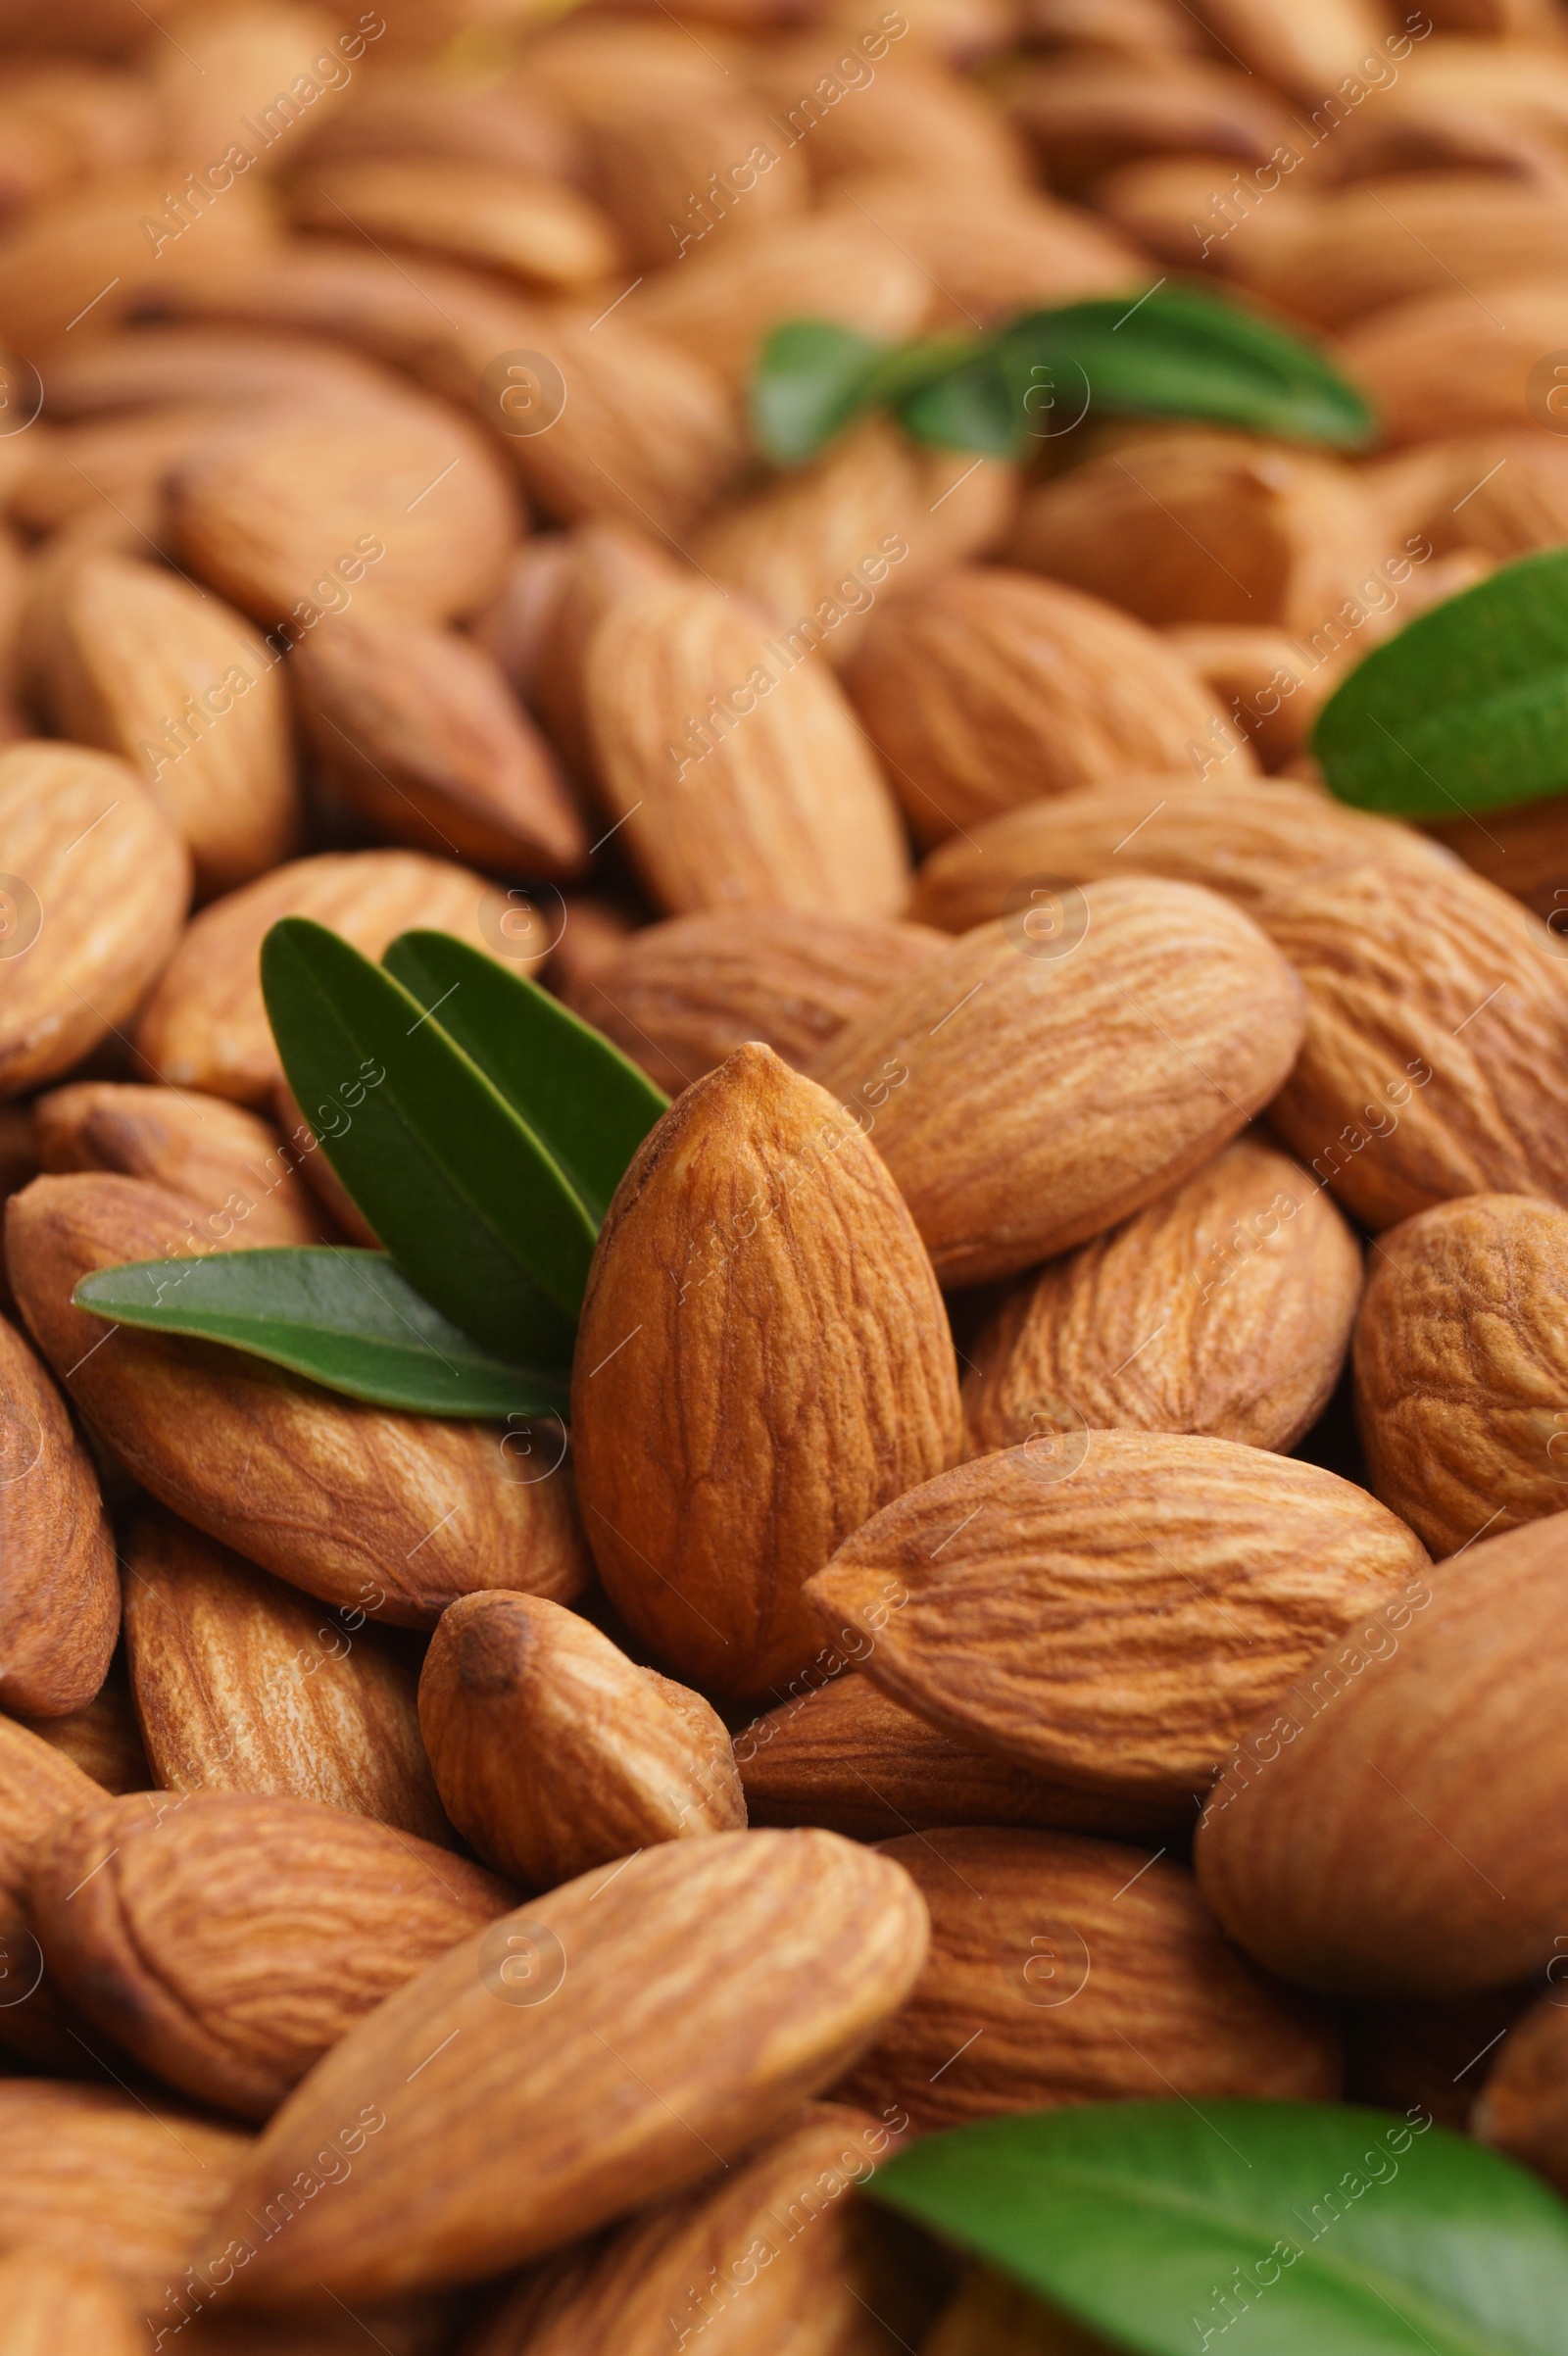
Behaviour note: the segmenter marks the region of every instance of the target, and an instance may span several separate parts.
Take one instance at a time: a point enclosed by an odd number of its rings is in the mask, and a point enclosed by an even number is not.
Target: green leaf
[[[643,1139],[668,1106],[668,1099],[607,1039],[535,984],[450,934],[420,929],[401,935],[384,954],[385,966],[420,1005],[439,1014],[440,1027],[470,1058],[544,1145],[598,1230],[622,1175]]]
[[[1023,444],[1026,421],[1020,392],[1002,347],[995,344],[971,347],[971,356],[898,402],[898,415],[906,430],[916,440],[940,446],[971,450],[999,458],[1013,458]]]
[[[417,1291],[487,1349],[512,1362],[565,1362],[597,1230],[573,1191],[543,1146],[478,1068],[408,991],[340,937],[309,919],[289,916],[271,927],[262,949],[262,979],[267,1007],[290,1086],[329,1159],[384,1246]]]
[[[1467,811],[1518,804],[1568,791],[1568,549],[1556,548],[1522,558],[1410,621],[1399,634],[1370,652],[1323,706],[1310,744],[1333,793],[1357,807],[1412,818],[1451,818]]]
[[[1561,2356],[1568,2304],[1568,2211],[1538,2181],[1499,2156],[1444,2130],[1350,2106],[1214,2101],[1201,2104],[1126,2103],[1000,2118],[915,2142],[870,2181],[870,2193],[985,2258],[1114,2344],[1155,2356]]]
[[[887,358],[891,347],[831,320],[799,318],[774,328],[762,346],[752,384],[750,406],[754,436],[760,451],[779,465],[793,465],[813,454],[875,397],[867,389],[876,366]]]
[[[562,1369],[512,1366],[484,1350],[423,1299],[382,1252],[310,1247],[249,1250],[118,1266],[94,1272],[77,1283],[74,1301],[101,1317],[146,1330],[188,1336],[235,1347],[356,1399],[412,1412],[487,1419],[567,1412],[568,1379]]]

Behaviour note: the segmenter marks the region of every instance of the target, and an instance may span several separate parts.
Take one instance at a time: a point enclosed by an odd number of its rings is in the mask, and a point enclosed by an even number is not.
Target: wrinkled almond
[[[299,1165],[268,1122],[223,1099],[172,1089],[90,1080],[67,1085],[34,1101],[32,1115],[39,1164],[50,1173],[95,1170],[144,1178],[189,1198],[207,1213],[207,1231],[214,1241],[260,1246],[312,1245],[326,1241],[328,1231],[299,1174]]]
[[[0,1559],[5,1563],[0,1595],[0,1704],[9,1709],[55,1716],[85,1706],[103,1684],[119,1630],[120,1596],[113,1540],[91,1464],[58,1391],[33,1351],[10,1323],[0,1317]]]

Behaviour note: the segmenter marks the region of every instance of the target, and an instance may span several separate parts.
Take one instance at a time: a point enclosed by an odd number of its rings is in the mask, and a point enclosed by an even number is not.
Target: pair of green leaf
[[[333,1248],[244,1252],[99,1271],[76,1287],[78,1304],[123,1323],[228,1343],[362,1399],[419,1411],[487,1417],[563,1411],[578,1309],[599,1226],[626,1164],[668,1102],[614,1047],[536,986],[448,934],[419,930],[399,937],[378,968],[338,936],[304,918],[286,918],[269,932],[261,957],[264,994],[289,1084],[336,1172],[385,1248],[383,1253]]]
[[[752,390],[753,428],[760,450],[782,466],[808,459],[855,418],[875,408],[889,408],[916,440],[1015,458],[1035,439],[1066,430],[1090,411],[1198,419],[1294,438],[1351,446],[1366,440],[1375,421],[1365,400],[1311,346],[1238,306],[1208,293],[1181,287],[1033,312],[981,338],[944,336],[888,346],[829,320],[797,319],[779,326],[764,343]]]
[[[1568,2211],[1533,2177],[1496,2155],[1432,2125],[1353,2106],[1232,2102],[1126,2103],[1000,2118],[916,2142],[874,2176],[871,2194],[984,2258],[1114,2345],[1155,2356],[1561,2356],[1568,2343]]]

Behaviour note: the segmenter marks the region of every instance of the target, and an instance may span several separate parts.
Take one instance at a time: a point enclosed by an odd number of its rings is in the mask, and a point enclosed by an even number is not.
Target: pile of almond
[[[903,2140],[1001,2113],[1128,2099],[1360,2099],[1461,2128],[1568,2184],[1568,801],[1415,830],[1331,800],[1305,747],[1323,701],[1375,644],[1506,560],[1568,541],[1568,11],[1539,0],[587,0],[344,2],[3,0],[0,39],[0,1181],[8,1198],[0,1435],[0,2352],[563,2356],[968,2356],[1003,2343],[952,2257],[913,2243],[856,2189]],[[565,1425],[439,1421],[368,1406],[227,1349],[106,1325],[72,1301],[82,1275],[134,1259],[372,1237],[286,1089],[257,978],[263,935],[305,913],[375,957],[409,926],[444,927],[560,994],[674,1097],[616,1196],[594,1258]],[[1191,277],[1322,341],[1382,419],[1358,458],[1042,398],[1022,464],[918,443],[879,414],[788,473],[755,456],[745,395],[761,341],[783,319],[824,318],[893,340]],[[1045,2320],[1014,2319],[1010,2349],[1088,2346]]]

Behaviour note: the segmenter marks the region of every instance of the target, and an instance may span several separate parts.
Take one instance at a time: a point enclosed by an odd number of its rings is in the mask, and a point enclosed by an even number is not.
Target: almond
[[[1317,192],[1301,182],[1279,182],[1266,204],[1248,209],[1246,197],[1239,198],[1239,172],[1215,158],[1179,154],[1152,157],[1121,166],[1098,179],[1093,190],[1096,206],[1120,233],[1166,264],[1187,271],[1205,266],[1227,278],[1243,279],[1264,268],[1264,248],[1291,252],[1314,227],[1320,207]]]
[[[179,937],[190,891],[190,858],[172,825],[123,762],[75,748],[27,741],[0,752],[0,835],[11,871],[0,888],[0,946],[10,959],[0,1028],[0,1091],[16,1095],[67,1071],[128,1016],[167,962]]]
[[[1175,1800],[1208,1783],[1249,1722],[1328,1644],[1376,1614],[1429,1566],[1413,1533],[1359,1489],[1317,1466],[1214,1438],[1081,1429],[979,1458],[911,1490],[860,1527],[808,1587],[824,1624],[858,1633],[871,1679],[964,1742],[999,1753],[1054,1780]]]
[[[610,274],[620,262],[620,244],[606,217],[579,192],[548,177],[466,160],[402,156],[316,166],[294,197],[294,217],[302,225],[341,233],[348,220],[371,240],[430,253],[497,272],[541,292],[569,292]]]
[[[92,2057],[72,2035],[70,2021],[51,1983],[45,1978],[42,1952],[27,1924],[23,1895],[31,1849],[50,1824],[102,1801],[108,1795],[65,1754],[7,1717],[0,1714],[0,1961],[4,1966],[8,2001],[0,2007],[0,2045],[47,2071],[77,2073]]]
[[[1428,503],[1415,500],[1412,521],[1441,555],[1462,548],[1479,550],[1502,562],[1568,541],[1568,447],[1536,431],[1476,437],[1437,446],[1430,455],[1445,462]],[[1403,456],[1389,463],[1396,468],[1405,462]]]
[[[50,534],[107,508],[156,519],[161,513],[161,484],[168,469],[227,413],[220,404],[189,401],[93,420],[58,431],[35,449],[24,445],[24,466],[7,503],[8,515],[31,533]]]
[[[957,184],[977,183],[990,197],[1022,178],[1023,158],[1015,138],[981,93],[933,61],[889,48],[882,35],[889,25],[859,40],[860,58],[834,31],[815,31],[753,54],[752,76],[769,110],[774,136],[801,144],[813,177],[825,182],[871,171],[931,172],[934,166]],[[828,76],[832,95],[818,85]]]
[[[1403,174],[1388,199],[1373,185],[1325,194],[1295,235],[1263,245],[1248,262],[1245,280],[1264,299],[1322,328],[1343,327],[1392,305],[1426,295],[1451,295],[1455,279],[1464,287],[1557,276],[1568,259],[1568,187],[1544,191],[1466,172]],[[1462,430],[1459,420],[1449,412],[1440,431]]]
[[[307,341],[299,336],[172,323],[149,323],[99,333],[86,346],[59,348],[50,355],[48,399],[51,415],[64,418],[109,417],[105,430],[129,428],[132,417],[114,418],[112,413],[197,403],[214,407],[290,399],[309,401],[372,398],[393,388],[395,379],[339,344]]]
[[[926,326],[960,333],[980,325],[1003,325],[1027,309],[1054,307],[1140,287],[1151,276],[1147,254],[1100,219],[1025,185],[951,178],[944,165],[939,176],[894,170],[847,177],[832,190],[832,208],[869,221],[927,273],[931,285]]]
[[[1338,2091],[1339,2057],[1335,2033],[1298,1998],[1267,1980],[1226,1942],[1207,1915],[1187,1868],[1119,1844],[1061,1834],[977,1829],[912,1835],[885,1843],[879,1853],[904,1865],[929,1905],[932,1924],[931,1955],[909,2000],[842,2087],[842,2097],[881,2113],[896,2105],[920,2135],[1000,2114],[1108,2100],[1250,2098],[1328,2100]]]
[[[644,927],[564,988],[568,1005],[612,1038],[671,1095],[711,1070],[740,1045],[760,1040],[797,1068],[808,1069],[841,1028],[884,993],[904,982],[944,946],[942,935],[923,927],[871,918],[854,919],[785,909],[712,910]]]
[[[357,161],[368,156],[440,155],[456,160],[485,162],[569,181],[577,175],[581,160],[571,124],[542,90],[520,90],[515,78],[497,81],[486,72],[459,74],[439,64],[378,64],[374,75],[357,82],[344,109],[328,120],[312,140],[313,163]]]
[[[113,1794],[152,1789],[155,1781],[144,1750],[122,1656],[117,1655],[106,1679],[90,1702],[75,1710],[49,1718],[18,1712],[18,1722],[72,1762],[104,1791]]]
[[[182,1198],[131,1178],[88,1174],[40,1178],[7,1204],[11,1280],[32,1330],[95,1430],[151,1494],[215,1537],[329,1603],[368,1608],[398,1625],[430,1626],[457,1594],[513,1581],[565,1599],[580,1590],[585,1570],[566,1477],[521,1486],[511,1479],[494,1431],[480,1424],[401,1415],[366,1406],[238,1352],[111,1326],[71,1303],[74,1285],[92,1269],[177,1252],[191,1212]]]
[[[18,2249],[0,2261],[0,2349],[4,2356],[61,2356],[61,2351],[93,2350],[100,2356],[139,2356],[146,2340],[135,2312],[120,2286],[98,2267]]]
[[[1054,184],[1071,190],[1145,155],[1193,153],[1255,170],[1267,164],[1290,133],[1289,116],[1277,97],[1248,72],[1226,63],[1166,58],[1135,66],[1123,58],[1084,51],[1037,65],[1020,80],[1009,102],[1012,119],[1038,149],[1042,164]]]
[[[1326,1649],[1249,1731],[1210,1798],[1196,1845],[1200,1887],[1223,1926],[1252,1954],[1305,1986],[1361,1995],[1450,1995],[1522,1982],[1551,1962],[1568,1901],[1568,1848],[1563,1839],[1565,1671],[1558,1634],[1568,1588],[1568,1522],[1556,1515],[1472,1546],[1381,1611],[1367,1629]]]
[[[1169,1807],[1146,1793],[1111,1792],[1046,1781],[1010,1759],[965,1745],[858,1674],[845,1675],[788,1700],[736,1734],[735,1745],[750,1820],[757,1825],[819,1825],[862,1841],[960,1822],[1087,1833],[1131,1840],[1167,1838],[1187,1826],[1190,1802]],[[846,1658],[864,1657],[867,1642],[844,1631]]]
[[[1343,77],[1353,74],[1378,48],[1385,23],[1370,0],[1321,0],[1308,16],[1285,0],[1200,0],[1195,13],[1212,39],[1252,73],[1260,74],[1294,96],[1314,100]]]
[[[802,158],[779,142],[760,107],[738,91],[690,89],[675,99],[669,89],[629,74],[620,87],[606,87],[579,123],[586,183],[620,229],[635,268],[658,270],[709,250],[736,228],[760,229],[807,209],[808,183]]]
[[[182,1795],[213,1792],[289,1796],[323,1803],[450,1846],[452,1840],[418,1733],[416,1672],[367,1620],[383,1591],[367,1579],[361,1599],[330,1612],[167,1515],[153,1511],[137,1516],[126,1548],[125,1641],[136,1710],[160,1788]]]
[[[266,2307],[324,2289],[349,2301],[492,2274],[590,2232],[653,2196],[678,2190],[773,2129],[854,2058],[903,1999],[925,1957],[925,1909],[898,1866],[825,1833],[762,1833],[664,1844],[627,1861],[612,1879],[596,1871],[503,1920],[427,1969],[342,2038],[269,2125],[209,2239],[244,2250],[241,2296]],[[359,2121],[372,2137],[318,2209],[305,2206],[324,2139]]]
[[[1167,626],[1164,635],[1174,650],[1189,663],[1236,726],[1246,731],[1264,769],[1276,770],[1302,752],[1321,704],[1337,684],[1341,667],[1331,659],[1326,662],[1279,629],[1235,623],[1198,623]]]
[[[269,1123],[220,1098],[141,1085],[90,1081],[74,1083],[35,1100],[31,1114],[40,1166],[51,1173],[95,1170],[147,1179],[189,1198],[208,1213],[208,1231],[215,1241],[263,1246],[320,1244],[329,1234],[291,1155]]]
[[[974,1344],[964,1385],[965,1423],[976,1450],[1035,1444],[1037,1455],[1052,1447],[1050,1434],[1116,1428],[1190,1433],[1285,1451],[1317,1420],[1333,1392],[1349,1341],[1363,1281],[1360,1247],[1318,1181],[1262,1140],[1244,1137],[1132,1220],[1027,1279],[1004,1302]]]
[[[760,1046],[747,1046],[678,1101],[641,1147],[612,1201],[592,1265],[575,1356],[572,1424],[585,1525],[606,1588],[628,1625],[682,1675],[730,1694],[757,1695],[799,1670],[816,1647],[815,1624],[801,1585],[870,1512],[955,1459],[959,1440],[956,1376],[945,1308],[913,1224],[880,1157],[826,1095]]]
[[[1273,1096],[1297,1055],[1303,1010],[1298,984],[1248,916],[1213,894],[1183,883],[1128,878],[1059,895],[1025,918],[978,927],[872,1006],[835,1037],[816,1069],[824,1088],[863,1114],[945,1284],[1005,1276],[1119,1223],[1209,1158]]]
[[[85,1706],[104,1681],[119,1630],[120,1598],[113,1537],[102,1506],[91,1462],[44,1367],[14,1327],[0,1317],[0,1555],[6,1570],[0,1593],[0,1706],[53,1716]]]
[[[1556,1989],[1543,1997],[1509,2033],[1493,2065],[1470,2120],[1470,2131],[1477,2138],[1540,2173],[1560,2191],[1568,2191],[1568,2021]],[[1550,1972],[1560,1990],[1560,1972]]]
[[[1534,272],[1521,255],[1506,284],[1488,286],[1482,317],[1472,294],[1449,286],[1397,301],[1359,319],[1339,344],[1340,360],[1376,405],[1385,440],[1396,445],[1419,444],[1433,437],[1525,428],[1540,422],[1527,406],[1529,378],[1536,362],[1568,344],[1568,307],[1560,271]]]
[[[320,770],[350,805],[385,837],[495,869],[558,878],[578,874],[587,863],[588,836],[547,747],[518,708],[490,658],[458,633],[375,610],[344,614],[301,645],[289,667],[295,706]]]
[[[477,948],[495,948],[504,935],[508,902],[470,870],[405,851],[325,854],[286,864],[211,907],[193,923],[143,1010],[136,1030],[136,1050],[149,1078],[268,1108],[282,1072],[260,990],[259,957],[264,935],[284,914],[307,915],[338,932],[368,957],[376,959],[397,934],[416,925],[451,931]],[[360,1075],[344,1073],[343,1089],[351,1095]]]
[[[273,1091],[273,1105],[277,1120],[316,1199],[348,1240],[365,1248],[379,1249],[379,1241],[329,1161],[315,1131],[305,1122],[297,1101],[281,1076]]]
[[[270,174],[293,166],[318,129],[344,103],[352,78],[353,38],[337,36],[332,17],[285,0],[244,0],[244,5],[213,14],[191,6],[180,10],[180,39],[168,38],[153,54],[153,71],[169,156],[182,165],[195,164],[216,181],[215,161],[223,158],[231,169]],[[224,189],[215,202],[226,204],[230,190]]]
[[[883,756],[918,842],[930,846],[1023,803],[1134,772],[1169,772],[1182,786],[1229,752],[1231,769],[1252,771],[1251,756],[1189,667],[1136,621],[1075,592],[1009,569],[957,569],[873,614],[845,683],[869,739]]]
[[[798,908],[852,916],[889,916],[900,907],[906,885],[906,854],[894,800],[831,674],[791,641],[769,642],[767,618],[703,583],[669,583],[615,603],[595,631],[584,674],[596,771],[632,859],[653,897],[671,914],[708,907]]]
[[[514,1894],[475,1865],[363,1818],[300,1799],[214,1793],[172,1803],[138,1794],[112,1800],[53,1827],[33,1851],[27,1889],[28,1915],[60,1987],[103,2031],[169,2085],[220,2109],[265,2120],[302,2077],[364,2015],[447,1950],[509,1909]]]

